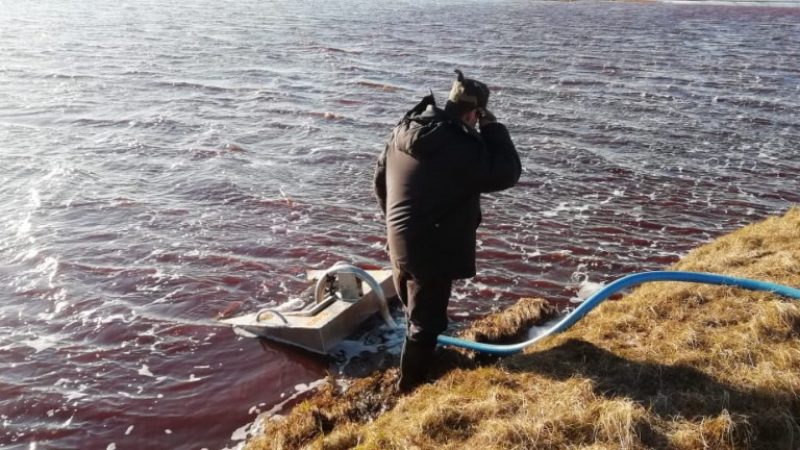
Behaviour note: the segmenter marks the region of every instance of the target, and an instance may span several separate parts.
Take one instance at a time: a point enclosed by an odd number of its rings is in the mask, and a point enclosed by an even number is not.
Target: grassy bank
[[[493,361],[480,361],[470,354],[450,350],[436,362],[440,379],[400,398],[393,393],[394,368],[357,381],[344,393],[330,385],[316,397],[298,406],[284,419],[267,421],[264,435],[249,442],[248,450],[313,448],[410,449],[738,449],[791,450],[800,448],[800,302],[738,288],[682,283],[664,282],[645,284],[620,300],[605,302],[570,330],[531,347],[524,354]],[[800,287],[800,210],[794,209],[782,217],[774,217],[722,237],[690,253],[670,269],[725,274]],[[476,326],[470,333],[502,340],[535,322],[546,320],[554,313],[545,302],[527,299],[516,308]]]

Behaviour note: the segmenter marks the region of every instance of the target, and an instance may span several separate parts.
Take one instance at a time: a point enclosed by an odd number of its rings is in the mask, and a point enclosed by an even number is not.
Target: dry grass
[[[474,323],[471,327],[460,334],[461,338],[482,342],[505,343],[515,343],[523,340],[528,329],[535,325],[539,324],[543,321],[555,316],[557,312],[555,307],[543,299],[523,298],[516,304],[500,314],[490,315]]]
[[[483,366],[468,358],[451,358],[435,383],[422,386],[409,396],[397,397],[391,388],[396,372],[388,371],[359,381],[344,394],[328,390],[298,407],[285,419],[268,423],[266,435],[249,443],[249,450],[313,448],[318,449],[650,449],[797,450],[800,446],[800,303],[769,294],[727,287],[679,283],[649,283],[620,300],[606,302],[568,331],[529,348],[525,353]],[[670,269],[718,273],[800,287],[800,210],[794,209],[782,217],[751,225],[696,250]],[[471,335],[504,339],[514,327],[525,326],[550,314],[546,307],[526,309],[538,301],[525,301],[515,317],[497,317],[483,321],[488,327]]]

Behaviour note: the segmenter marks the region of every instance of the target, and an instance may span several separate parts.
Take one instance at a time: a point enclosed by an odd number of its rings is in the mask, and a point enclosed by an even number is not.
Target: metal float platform
[[[309,282],[316,281],[316,285],[303,292],[302,298],[307,304],[300,309],[291,311],[282,311],[278,309],[263,309],[258,312],[218,321],[244,330],[260,337],[295,346],[317,353],[326,354],[339,342],[356,331],[363,322],[379,311],[389,326],[396,326],[390,315],[386,299],[396,295],[391,270],[366,271],[356,267],[340,263],[327,270],[313,270],[306,272]]]

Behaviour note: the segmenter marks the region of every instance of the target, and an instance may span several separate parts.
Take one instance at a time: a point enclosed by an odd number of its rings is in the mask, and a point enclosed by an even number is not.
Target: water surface
[[[577,280],[604,282],[638,271],[662,269],[698,245],[799,203],[800,8],[767,6],[581,3],[470,0],[341,2],[165,1],[134,0],[126,2],[0,0],[0,299],[0,447],[11,449],[215,449],[233,447],[259,412],[271,410],[326,375],[327,360],[239,337],[211,322],[215,315],[238,302],[242,311],[283,303],[304,287],[305,268],[324,268],[342,260],[369,268],[386,267],[382,221],[370,190],[373,166],[391,127],[431,87],[443,103],[456,68],[491,85],[493,111],[507,124],[520,150],[525,171],[517,188],[485,197],[477,278],[456,285],[450,316],[461,322],[504,308],[523,295],[564,302],[575,295]]]

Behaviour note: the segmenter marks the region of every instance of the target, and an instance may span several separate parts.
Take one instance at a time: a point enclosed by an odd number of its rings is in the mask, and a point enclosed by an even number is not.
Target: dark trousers
[[[448,322],[447,311],[452,285],[452,279],[417,279],[399,269],[394,268],[393,273],[394,282],[398,295],[405,307],[405,313],[407,324],[407,340],[420,345],[435,346],[438,335],[447,329]]]

